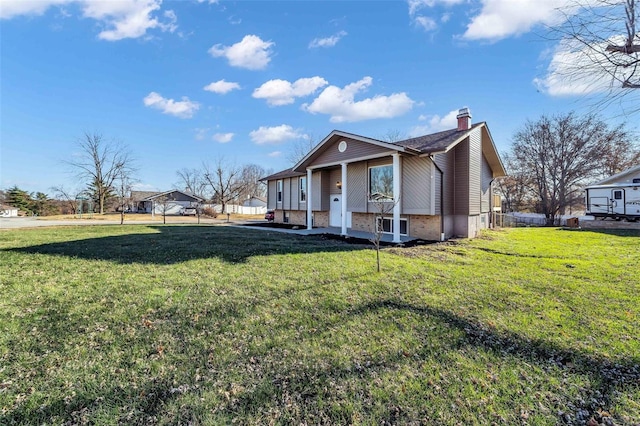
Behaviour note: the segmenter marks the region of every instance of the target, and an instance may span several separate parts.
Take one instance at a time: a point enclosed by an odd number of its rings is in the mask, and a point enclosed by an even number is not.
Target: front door
[[[341,194],[331,194],[330,197],[331,200],[330,205],[330,220],[329,226],[334,227],[342,227],[342,205]]]
[[[625,214],[625,206],[624,191],[620,189],[613,189],[612,192],[612,214]]]

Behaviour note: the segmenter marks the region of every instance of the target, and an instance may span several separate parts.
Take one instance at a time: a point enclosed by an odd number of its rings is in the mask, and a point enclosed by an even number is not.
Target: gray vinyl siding
[[[330,209],[330,199],[329,186],[330,188],[329,175],[330,175],[329,171],[322,171],[322,191],[321,206],[321,210],[326,211]]]
[[[335,169],[331,169],[329,173],[329,193],[332,194],[339,194],[341,193],[341,189],[336,186],[337,182],[342,180],[341,176],[342,174],[341,168],[337,168]]]
[[[312,165],[332,164],[350,160],[351,159],[375,155],[389,151],[389,149],[381,146],[371,144],[344,138],[340,138],[333,143],[329,144],[323,152],[318,155],[313,161]],[[344,139],[347,143],[347,147],[346,151],[342,153],[338,151],[338,143]]]
[[[282,208],[285,210],[291,210],[291,180],[290,178],[287,178],[283,179],[283,197]]]
[[[267,208],[272,210],[276,209],[277,192],[276,185],[276,180],[271,180],[269,181],[268,182],[268,193]]]
[[[434,155],[435,162],[442,171],[444,175],[444,194],[443,198],[444,202],[444,215],[449,215],[453,213],[453,202],[455,179],[454,172],[455,150]],[[436,168],[435,201],[436,205],[435,212],[436,216],[441,214],[440,199],[440,190],[441,186],[440,182],[441,178],[440,174]]]
[[[467,139],[461,142],[452,150],[455,157],[454,162],[454,170],[453,172],[455,181],[454,194],[454,214],[459,215],[469,215],[469,194],[470,189],[469,164],[469,137]]]
[[[319,171],[312,174],[312,210],[317,211],[321,210],[322,202],[321,204],[322,198],[322,193],[321,189],[322,177],[323,172]]]
[[[291,178],[291,209],[294,210],[299,210],[301,209],[300,204],[299,198],[300,198],[299,188],[300,184],[300,177],[294,177],[296,178]]]
[[[489,164],[483,154],[482,159],[482,184],[481,191],[482,189],[481,210],[482,213],[490,212],[491,208],[491,183],[493,179],[493,173]]]
[[[359,162],[357,163],[349,164],[347,171],[347,211],[365,213],[367,210],[367,166],[366,162]]]
[[[482,170],[482,156],[481,129],[476,129],[469,135],[469,194],[469,215],[476,215],[481,213],[482,181],[481,168]]]
[[[401,201],[403,214],[421,214],[425,215],[431,213],[431,162],[428,158],[410,157],[402,157],[402,171],[403,181],[401,186],[402,190]]]

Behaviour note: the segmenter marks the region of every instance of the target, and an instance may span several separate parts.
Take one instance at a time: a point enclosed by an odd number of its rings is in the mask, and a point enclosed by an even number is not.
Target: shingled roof
[[[288,169],[284,170],[260,179],[262,181],[281,179],[285,178],[302,176],[306,175],[306,173],[298,172],[294,171],[292,167]]]
[[[424,154],[440,152],[446,151],[450,146],[463,137],[472,129],[485,124],[483,123],[476,123],[468,130],[459,130],[455,129],[447,130],[400,141],[395,142],[393,143],[406,148],[412,148]]]

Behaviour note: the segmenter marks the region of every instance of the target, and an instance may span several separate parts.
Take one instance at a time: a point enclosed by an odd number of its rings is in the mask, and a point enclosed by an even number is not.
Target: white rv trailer
[[[635,221],[640,219],[640,179],[633,179],[633,183],[623,183],[604,185],[596,185],[585,188],[587,209],[586,214],[599,218],[612,218],[617,220],[626,219],[630,221]]]

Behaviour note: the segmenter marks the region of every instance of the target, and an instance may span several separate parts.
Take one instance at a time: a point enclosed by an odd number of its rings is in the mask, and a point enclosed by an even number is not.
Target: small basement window
[[[286,211],[284,212],[283,213],[283,223],[289,223],[290,217],[290,212]]]
[[[382,230],[382,233],[387,234],[393,234],[393,218],[386,217],[382,218],[378,217],[377,222],[378,230]],[[407,228],[408,230],[408,220],[405,218],[400,218],[400,235],[408,235]]]

